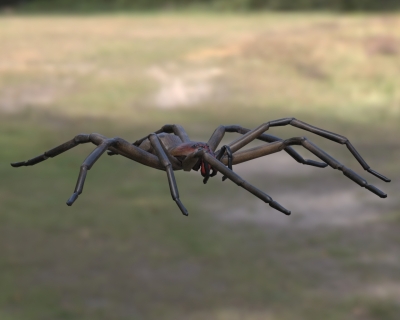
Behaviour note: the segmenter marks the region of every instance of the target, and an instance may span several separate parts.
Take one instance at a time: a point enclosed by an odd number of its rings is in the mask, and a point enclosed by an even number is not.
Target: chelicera
[[[287,215],[291,213],[265,193],[249,183],[234,172],[232,166],[237,164],[284,150],[295,160],[302,164],[322,168],[329,166],[340,171],[351,180],[382,198],[386,198],[386,194],[374,186],[367,183],[367,181],[356,173],[342,164],[310,141],[305,137],[294,137],[285,140],[265,133],[270,127],[290,125],[313,133],[338,143],[345,145],[360,164],[366,171],[386,182],[391,180],[371,169],[346,137],[316,127],[294,118],[286,118],[266,122],[252,130],[236,125],[220,126],[216,129],[207,142],[193,142],[181,125],[165,125],[160,129],[149,135],[132,143],[118,137],[109,139],[97,133],[87,134],[79,134],[72,139],[27,161],[12,163],[12,167],[31,166],[58,155],[78,145],[90,142],[98,146],[90,154],[81,165],[77,183],[73,195],[67,200],[67,205],[71,206],[82,192],[87,172],[107,149],[110,156],[118,154],[147,166],[166,171],[172,198],[185,216],[189,213],[180,200],[177,186],[173,170],[200,170],[204,183],[219,172],[223,173],[223,180],[229,179],[271,206]],[[290,146],[301,145],[322,160],[322,162],[304,159]],[[238,138],[216,151],[226,132],[232,132],[242,134]],[[256,139],[266,142],[266,144],[245,150],[239,150]]]

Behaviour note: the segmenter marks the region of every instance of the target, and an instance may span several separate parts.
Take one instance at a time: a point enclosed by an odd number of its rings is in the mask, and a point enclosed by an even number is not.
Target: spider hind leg
[[[47,151],[40,155],[25,161],[11,163],[11,166],[16,167],[27,166],[31,166],[39,163],[50,158],[52,158],[77,146],[81,144],[90,142],[90,134],[79,134],[72,139],[56,147]]]

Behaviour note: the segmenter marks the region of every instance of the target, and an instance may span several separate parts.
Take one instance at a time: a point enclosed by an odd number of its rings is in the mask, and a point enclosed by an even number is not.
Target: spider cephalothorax
[[[210,155],[215,158],[215,154],[208,144],[203,142],[186,142],[188,143],[183,143],[176,146],[170,149],[169,152],[171,155],[176,157],[182,161],[189,155],[193,153],[202,151],[203,150]],[[205,178],[204,181],[205,184],[210,176],[216,176],[217,172],[211,165],[201,158],[200,157],[192,168],[193,170],[198,171],[200,168],[201,175]]]
[[[232,166],[250,160],[284,150],[293,158],[300,163],[321,168],[328,166],[341,171],[348,178],[382,198],[386,198],[386,194],[374,186],[367,183],[367,181],[332,157],[310,141],[305,137],[295,137],[285,140],[263,133],[271,127],[291,125],[318,135],[346,146],[363,168],[368,172],[386,182],[391,182],[388,178],[371,169],[346,137],[313,126],[294,118],[285,118],[267,122],[252,130],[244,128],[238,125],[220,126],[215,130],[207,143],[191,141],[181,125],[165,125],[160,129],[132,144],[125,140],[117,137],[110,139],[96,133],[88,134],[79,134],[72,139],[30,160],[10,164],[14,167],[34,165],[45,160],[56,156],[80,144],[91,142],[97,146],[93,152],[86,158],[81,167],[74,193],[66,203],[71,206],[82,192],[85,179],[88,171],[107,149],[109,155],[119,154],[147,166],[166,171],[172,197],[184,215],[189,215],[180,200],[177,186],[174,175],[174,170],[200,170],[204,184],[211,177],[216,175],[219,170],[223,175],[223,181],[227,178],[278,210],[288,215],[291,212],[283,207],[269,196],[240,177],[233,171]],[[323,162],[304,159],[290,146],[301,145],[322,160]],[[226,132],[235,132],[241,134],[237,139],[215,152]],[[246,150],[238,151],[255,139],[267,142],[266,144]]]

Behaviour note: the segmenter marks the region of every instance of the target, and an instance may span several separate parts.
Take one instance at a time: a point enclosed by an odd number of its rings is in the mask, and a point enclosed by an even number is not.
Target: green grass
[[[0,21],[0,178],[0,319],[186,319],[247,320],[348,319],[395,320],[400,308],[399,211],[398,186],[399,168],[400,78],[398,74],[400,47],[400,20],[399,16],[338,16],[319,14],[183,15],[169,13],[141,15],[57,16],[1,16]],[[176,173],[181,198],[191,215],[183,217],[171,199],[165,174],[119,157],[103,156],[89,172],[83,193],[71,208],[64,205],[74,188],[80,165],[94,146],[86,144],[34,167],[14,169],[8,163],[30,158],[83,132],[98,132],[110,137],[119,136],[133,142],[168,123],[181,123],[194,140],[207,140],[217,125],[238,123],[249,128],[285,116],[292,116],[348,137],[373,168],[392,178],[392,184],[383,184],[365,173],[346,148],[294,128],[272,128],[270,133],[284,137],[305,135],[388,194],[388,200],[379,200],[331,169],[306,171],[293,160],[286,169],[294,168],[307,174],[281,174],[266,170],[275,162],[274,158],[255,171],[243,176],[284,205],[299,193],[305,196],[291,207],[293,214],[283,223],[275,220],[279,214],[230,182],[221,182],[218,176],[204,186],[199,174]],[[304,203],[309,204],[311,217],[324,221],[322,225],[303,225]],[[327,194],[343,205],[343,210],[334,211],[332,202],[320,203]],[[256,218],[252,220],[233,220],[237,214]],[[344,224],[333,224],[338,214],[346,220]],[[236,136],[228,133],[222,143],[230,141]],[[260,209],[267,220],[256,220]],[[372,213],[371,219],[355,220]],[[306,158],[314,157],[298,149]]]

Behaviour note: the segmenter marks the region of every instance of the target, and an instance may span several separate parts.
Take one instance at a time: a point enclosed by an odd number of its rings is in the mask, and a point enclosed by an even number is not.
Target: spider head
[[[201,150],[209,154],[215,158],[215,154],[208,144],[203,142],[189,142],[180,144],[174,147],[169,150],[170,154],[176,157],[181,160],[183,165],[183,169],[186,171],[194,170],[197,171],[200,169],[201,174],[204,178],[203,182],[206,183],[209,177],[216,176],[217,172],[210,164],[205,161],[194,156],[196,152]]]
[[[193,170],[198,171],[200,168],[200,172],[203,177],[204,177],[203,182],[203,183],[207,183],[207,182],[209,178],[214,176],[218,173],[217,172],[211,165],[202,159],[199,159],[195,165],[194,164]],[[209,146],[208,144],[204,143],[196,143],[193,147],[198,150],[201,149],[215,158],[215,155],[213,151]]]

